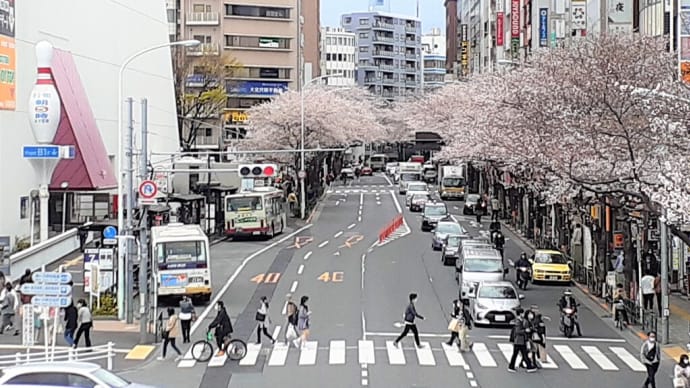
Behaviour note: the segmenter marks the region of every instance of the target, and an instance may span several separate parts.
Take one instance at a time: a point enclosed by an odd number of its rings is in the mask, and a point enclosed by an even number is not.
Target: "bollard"
[[[113,361],[114,351],[113,346],[114,348],[114,343],[112,342],[108,342],[108,346],[107,350],[108,354],[107,359],[107,369],[112,372],[113,366]]]

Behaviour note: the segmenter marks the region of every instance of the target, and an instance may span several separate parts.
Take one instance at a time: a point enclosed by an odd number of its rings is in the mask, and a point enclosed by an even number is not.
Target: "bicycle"
[[[199,362],[207,362],[212,358],[214,346],[214,335],[212,331],[208,331],[205,339],[197,341],[191,346],[191,354],[194,359]],[[247,346],[245,342],[240,339],[234,339],[229,336],[225,336],[223,339],[223,345],[222,350],[229,359],[236,361],[243,359],[247,352]]]

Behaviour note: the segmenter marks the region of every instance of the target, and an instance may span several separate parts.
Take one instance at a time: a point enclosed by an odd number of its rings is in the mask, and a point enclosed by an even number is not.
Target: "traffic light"
[[[274,177],[277,172],[277,166],[274,164],[244,164],[238,166],[239,174],[241,178],[263,178]]]

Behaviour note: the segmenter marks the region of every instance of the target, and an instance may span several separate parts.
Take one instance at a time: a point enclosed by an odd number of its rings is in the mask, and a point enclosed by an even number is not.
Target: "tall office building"
[[[418,18],[375,11],[353,13],[342,15],[341,22],[344,29],[356,34],[358,49],[358,59],[356,77],[357,83],[368,88],[372,93],[391,99],[419,93],[421,85],[421,23]]]
[[[167,0],[174,2],[175,11],[168,9],[171,35],[174,30],[178,40],[196,39],[202,42],[199,47],[186,49],[185,56],[188,61],[204,55],[220,56],[226,54],[238,64],[230,79],[224,80],[229,96],[224,116],[204,118],[205,125],[197,133],[195,150],[223,150],[229,148],[237,141],[245,137],[249,118],[245,112],[248,108],[266,101],[287,89],[299,89],[299,72],[298,1],[301,1],[304,40],[303,47],[305,81],[319,74],[319,0],[266,0],[259,3],[247,0]],[[194,89],[193,76],[185,87]]]
[[[437,88],[443,86],[445,82],[446,68],[446,37],[441,34],[440,28],[433,28],[431,32],[422,36],[422,52],[424,61],[423,64],[423,77],[424,75],[423,85],[425,90]]]
[[[324,27],[321,31],[321,75],[334,75],[339,74],[339,76],[326,78],[324,83],[328,85],[347,86],[355,84],[355,65],[357,61],[357,47],[355,34],[348,32],[341,28]]]
[[[458,56],[460,45],[459,33],[458,28],[459,24],[458,13],[458,4],[457,0],[445,0],[444,4],[446,11],[446,53],[445,51],[446,59],[446,72],[449,74],[456,74],[460,57]]]

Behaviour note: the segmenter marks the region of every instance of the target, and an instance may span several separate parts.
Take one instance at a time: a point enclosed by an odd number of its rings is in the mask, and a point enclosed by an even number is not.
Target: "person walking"
[[[403,316],[404,320],[404,328],[402,332],[399,336],[394,342],[394,345],[397,347],[399,343],[402,339],[406,337],[409,332],[412,331],[417,348],[422,348],[417,327],[415,323],[415,319],[418,318],[424,320],[425,318],[417,313],[415,305],[418,295],[415,293],[410,293],[409,296],[409,303],[405,311]]]
[[[508,371],[512,373],[516,373],[515,364],[519,354],[526,364],[527,368],[527,372],[531,373],[536,371],[529,357],[527,350],[527,341],[528,341],[523,314],[524,314],[524,310],[521,308],[516,308],[516,319],[510,334],[510,341],[513,345],[513,352],[508,367]]]
[[[74,341],[73,348],[77,349],[79,342],[80,338],[83,333],[85,342],[87,348],[90,348],[92,345],[90,335],[90,331],[93,325],[92,320],[92,315],[84,299],[79,299],[77,305],[77,315],[78,329]]]
[[[163,340],[162,355],[158,357],[158,360],[165,360],[167,351],[168,344],[170,344],[173,350],[175,350],[178,355],[175,359],[175,361],[179,361],[182,357],[181,351],[177,348],[176,343],[176,339],[180,334],[180,326],[181,326],[179,317],[175,313],[174,308],[168,306],[167,311],[169,317],[167,321],[166,326],[162,334]]]
[[[536,315],[533,309],[531,308],[525,312],[524,321],[526,324],[526,330],[525,330],[528,335],[528,339],[527,344],[528,351],[532,365],[538,369],[541,369],[541,366],[537,359],[539,355],[539,347],[540,337],[537,330],[536,323]],[[524,364],[524,360],[522,364],[520,365]]]
[[[1,318],[0,334],[2,334],[8,330],[14,330],[15,337],[19,334],[19,330],[14,325],[14,319],[19,307],[19,300],[16,292],[13,288],[11,282],[7,281],[5,287],[0,297],[0,312]]]
[[[286,323],[285,339],[285,343],[289,345],[292,342],[296,340],[299,336],[297,329],[298,319],[298,308],[296,304],[292,301],[292,295],[288,293],[286,297],[285,313],[287,322]]]
[[[191,300],[188,296],[184,296],[180,302],[180,309],[179,318],[181,327],[181,331],[183,339],[183,343],[190,343],[190,336],[191,322],[196,318],[195,309]]]
[[[73,301],[71,301],[69,306],[64,309],[64,320],[65,324],[64,329],[64,339],[68,346],[72,347],[74,344],[74,336],[78,326],[78,313],[77,309],[74,305]]]
[[[294,214],[295,209],[297,202],[297,197],[294,191],[292,191],[288,194],[287,199],[288,203],[290,212],[292,214]]]
[[[654,285],[655,277],[648,272],[641,278],[640,285],[641,289],[643,298],[643,306],[645,310],[653,310],[653,304],[655,292],[654,289]]]
[[[451,333],[451,338],[445,343],[449,346],[452,346],[457,340],[458,344],[458,348],[461,349],[461,342],[459,338],[460,327],[461,325],[460,321],[463,317],[462,318],[463,307],[461,302],[457,299],[452,302],[450,315],[451,317],[448,328]]]
[[[490,201],[491,205],[492,215],[492,220],[498,221],[500,217],[500,203],[498,197],[494,195]]]
[[[486,211],[487,206],[486,202],[483,198],[478,201],[478,202],[475,208],[476,222],[481,225],[482,220],[481,222],[482,217]]]
[[[302,296],[300,300],[300,304],[298,308],[298,319],[297,328],[300,334],[299,341],[301,347],[303,347],[308,339],[310,334],[310,318],[312,313],[309,309],[306,303],[308,302],[309,298],[308,296]]]
[[[461,308],[462,306],[461,314],[459,320],[460,325],[458,334],[460,343],[460,352],[466,352],[472,349],[473,345],[469,339],[469,332],[472,328],[472,317],[465,303],[461,301]]]
[[[640,359],[645,366],[647,371],[647,376],[643,386],[645,388],[656,388],[655,377],[659,367],[660,361],[660,348],[656,342],[656,333],[653,331],[649,331],[647,340],[642,344],[640,352]]]
[[[679,361],[674,368],[673,381],[673,388],[690,388],[690,357],[686,354],[681,354]]]
[[[218,301],[215,307],[217,314],[213,321],[208,325],[208,331],[215,328],[215,333],[214,333],[218,350],[217,356],[221,356],[225,354],[224,345],[224,338],[230,336],[234,331],[229,317],[223,302],[222,301]]]
[[[537,308],[532,308],[535,314],[535,318],[533,323],[533,327],[535,331],[533,334],[533,340],[537,346],[537,351],[540,364],[548,363],[548,360],[546,348],[546,326],[545,321],[550,321],[550,318],[542,315],[539,311],[537,306]]]
[[[262,332],[272,343],[275,343],[275,340],[268,331],[268,327],[270,324],[270,318],[268,317],[268,313],[269,305],[266,296],[262,296],[260,301],[260,305],[255,315],[255,319],[258,323],[257,330],[257,344],[261,345],[261,340]]]

